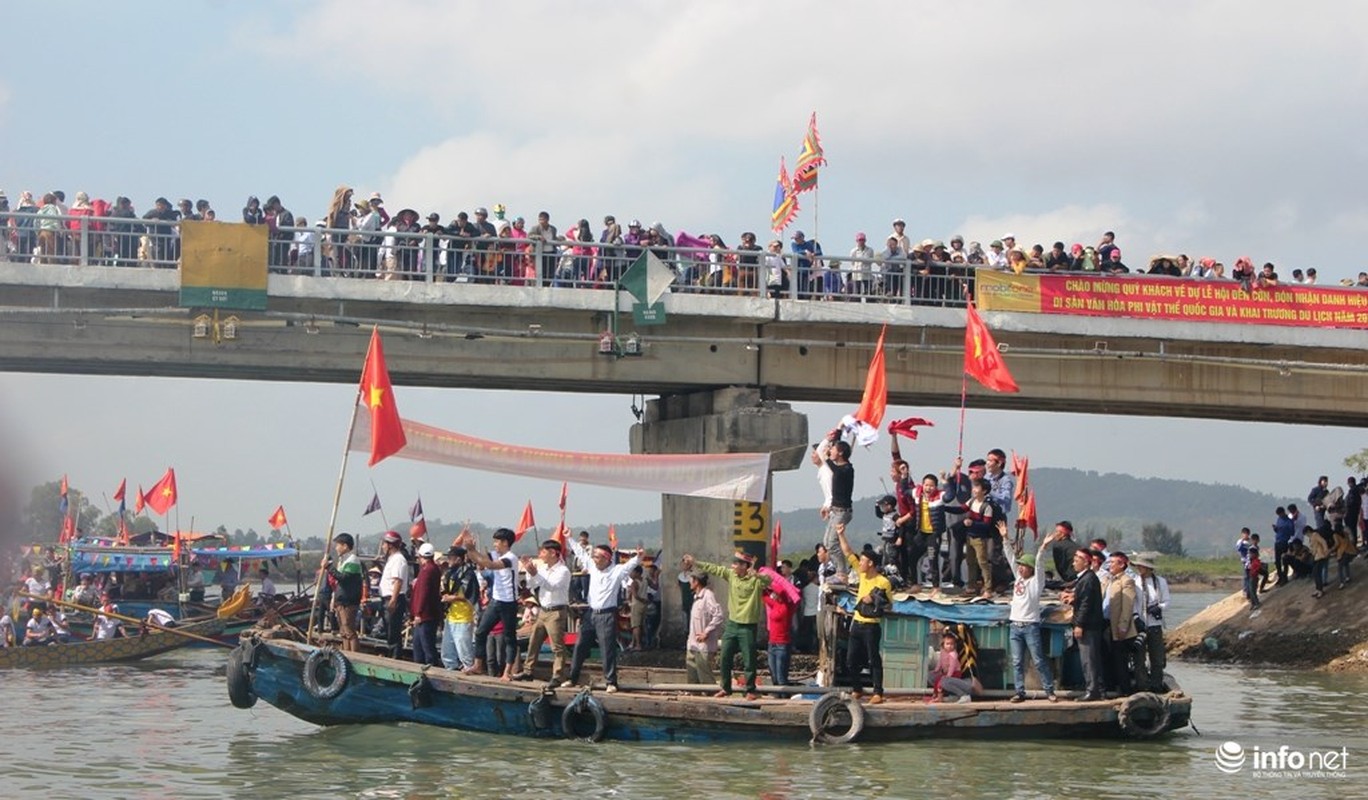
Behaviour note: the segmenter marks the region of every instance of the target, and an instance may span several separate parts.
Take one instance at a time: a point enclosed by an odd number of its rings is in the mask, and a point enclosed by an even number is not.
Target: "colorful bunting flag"
[[[781,163],[775,188],[772,215],[772,230],[776,233],[782,232],[798,213],[799,209],[796,197],[792,190],[791,182],[782,155]]]
[[[995,391],[1012,393],[1018,392],[1019,388],[1007,367],[990,332],[979,316],[972,301],[967,306],[964,371],[969,375],[986,387]]]
[[[369,465],[373,466],[383,459],[400,451],[407,443],[384,356],[382,342],[376,325],[373,330],[361,378],[360,398],[371,414],[371,453]]]
[[[818,167],[827,165],[817,128],[815,110],[811,115],[808,128],[801,146],[800,153],[796,161],[792,181],[792,191],[795,196],[800,193],[817,189],[818,182]]]
[[[146,505],[156,513],[164,516],[177,501],[177,490],[174,470],[169,468],[164,475],[148,492],[144,498]]]

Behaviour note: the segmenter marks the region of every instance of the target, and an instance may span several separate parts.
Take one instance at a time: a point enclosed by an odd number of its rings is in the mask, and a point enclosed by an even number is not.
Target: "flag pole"
[[[333,539],[350,449],[350,444],[363,395],[363,389],[359,384],[344,444],[344,448],[329,521],[323,547],[323,551],[311,601],[309,618],[306,630],[306,643],[312,643],[314,635],[314,623],[330,545]]]
[[[959,429],[959,438],[957,452],[957,456],[962,459],[963,451],[963,441],[965,426],[965,415],[967,403],[967,386],[968,372],[963,372],[962,377],[961,400],[960,408]]]

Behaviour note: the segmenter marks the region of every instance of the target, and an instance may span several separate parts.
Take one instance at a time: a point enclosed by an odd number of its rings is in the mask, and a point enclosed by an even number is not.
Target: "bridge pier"
[[[759,388],[734,387],[715,390],[667,395],[647,402],[642,421],[631,428],[631,451],[646,454],[701,454],[755,452],[771,452],[770,472],[795,469],[805,461],[808,441],[807,418],[787,404],[764,400]],[[772,527],[771,480],[767,480],[765,501],[757,503],[668,495],[662,495],[662,558],[660,579],[662,600],[661,641],[671,646],[682,646],[687,630],[678,578],[680,556],[688,552],[703,560],[729,565],[734,551],[740,549],[757,557],[757,565],[768,561],[768,544]],[[719,602],[725,607],[728,593],[718,582],[713,585]]]

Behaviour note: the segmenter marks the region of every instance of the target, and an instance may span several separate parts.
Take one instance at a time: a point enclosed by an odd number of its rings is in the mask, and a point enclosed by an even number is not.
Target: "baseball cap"
[[[433,558],[435,554],[435,549],[431,543],[423,543],[418,549],[418,556],[424,558]]]

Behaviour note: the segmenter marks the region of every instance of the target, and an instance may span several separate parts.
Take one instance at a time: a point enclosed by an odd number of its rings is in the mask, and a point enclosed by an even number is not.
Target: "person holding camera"
[[[1131,560],[1131,564],[1139,573],[1141,594],[1146,600],[1144,613],[1140,615],[1144,622],[1146,637],[1147,686],[1140,688],[1155,692],[1164,692],[1164,670],[1166,666],[1166,654],[1163,630],[1163,616],[1170,603],[1170,591],[1166,579],[1156,573],[1153,563],[1143,558],[1138,557]],[[1254,600],[1257,604],[1257,593]]]
[[[862,695],[861,671],[866,667],[870,668],[873,694],[870,699],[871,706],[884,703],[883,669],[881,651],[882,618],[890,608],[893,588],[888,578],[879,571],[879,556],[871,546],[867,546],[857,555],[848,542],[845,532],[845,524],[836,525],[837,538],[848,564],[859,576],[856,611],[853,616],[847,653],[847,665],[852,687],[852,696],[858,700]]]

